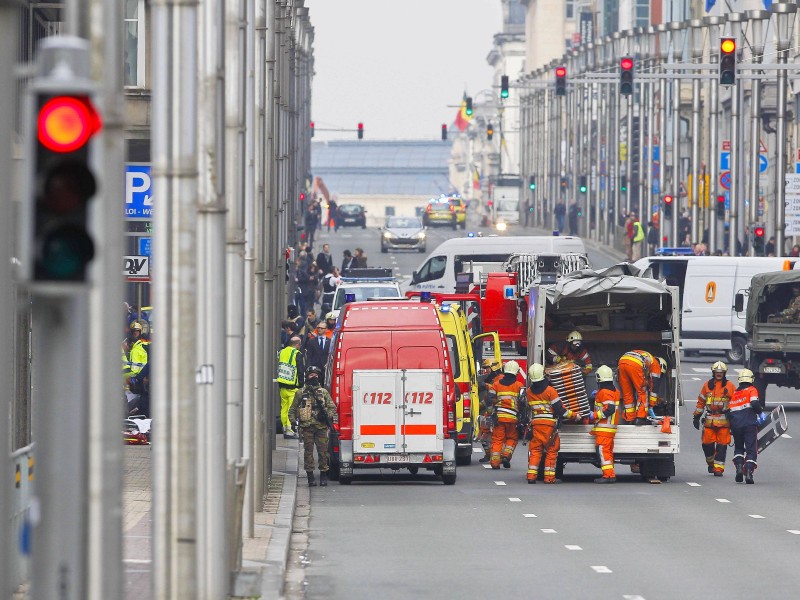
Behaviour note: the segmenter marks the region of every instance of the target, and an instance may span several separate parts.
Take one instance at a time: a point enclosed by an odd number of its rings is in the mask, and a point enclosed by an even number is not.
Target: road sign
[[[126,164],[125,191],[125,217],[133,219],[136,218],[152,218],[151,170],[150,165],[134,164]]]
[[[660,188],[659,179],[654,177],[653,182],[653,194],[657,196],[660,192]]]
[[[785,235],[790,236],[800,235],[800,174],[785,174],[785,184]]]
[[[760,154],[759,157],[760,161],[759,166],[759,173],[762,173],[766,171],[769,165],[768,157],[764,154]]]
[[[149,257],[143,256],[124,256],[124,262],[123,273],[128,281],[150,281],[149,266]]]
[[[726,152],[730,152],[731,148],[731,144],[730,140],[723,140],[722,143],[722,151]]]
[[[730,171],[730,151],[724,151],[720,153],[720,171]]]
[[[728,190],[730,189],[731,180],[730,171],[726,171],[721,173],[719,179],[720,184],[723,189]]]
[[[147,237],[139,238],[139,255],[143,256],[152,257],[152,251],[151,246],[152,238]]]

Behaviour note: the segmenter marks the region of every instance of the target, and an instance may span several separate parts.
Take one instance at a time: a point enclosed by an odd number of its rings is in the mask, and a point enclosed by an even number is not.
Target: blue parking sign
[[[147,237],[143,237],[138,239],[139,245],[139,250],[138,255],[143,256],[152,257],[152,250],[151,246],[152,238]]]
[[[148,219],[152,218],[151,166],[139,164],[126,164],[125,191],[125,217],[133,219],[138,218]]]

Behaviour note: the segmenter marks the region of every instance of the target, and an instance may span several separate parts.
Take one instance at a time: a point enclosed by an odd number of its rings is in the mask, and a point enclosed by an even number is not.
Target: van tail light
[[[424,457],[422,462],[425,463],[439,462],[443,460],[443,455],[439,454],[426,454]]]
[[[426,212],[430,213],[432,209],[432,206],[429,204],[426,208]]]
[[[469,392],[462,392],[463,410],[463,419],[471,419],[471,396]]]
[[[447,417],[448,423],[447,427],[448,431],[453,431],[456,429],[455,416],[455,411],[450,408],[447,413]]]
[[[455,206],[451,205],[450,206],[450,212],[455,212]]]

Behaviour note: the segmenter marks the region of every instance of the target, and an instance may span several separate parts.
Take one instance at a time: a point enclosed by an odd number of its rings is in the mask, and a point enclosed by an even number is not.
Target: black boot
[[[743,474],[742,465],[739,463],[735,463],[735,468],[736,472],[735,477],[735,481],[740,484],[743,480]]]
[[[323,471],[324,472],[320,472],[320,480],[319,485],[322,487],[328,486],[327,485],[328,480],[327,476],[327,472]]]
[[[710,474],[714,473],[714,468],[713,464],[709,464],[707,465],[708,469],[708,473],[710,473]]]
[[[510,469],[510,458],[506,457],[503,457],[502,460],[502,464],[504,468],[509,469]]]
[[[480,459],[479,458],[479,463],[486,463],[490,462],[491,458],[488,454],[486,455]]]
[[[308,485],[309,487],[313,487],[317,485],[315,479],[313,471],[309,471],[311,472],[306,472],[307,474]]]
[[[752,465],[746,465],[744,469],[744,476],[746,484],[754,484],[753,473],[754,469]]]

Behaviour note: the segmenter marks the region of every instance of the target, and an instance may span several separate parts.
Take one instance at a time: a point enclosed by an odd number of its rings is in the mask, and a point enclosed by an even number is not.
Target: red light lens
[[[758,237],[763,237],[764,235],[764,228],[762,227],[756,227],[754,231],[755,235]]]
[[[620,64],[621,69],[626,70],[630,70],[632,69],[634,64],[632,59],[630,58],[622,58]]]
[[[673,201],[673,197],[671,196],[665,196],[664,200],[665,204],[671,204]]]
[[[718,196],[718,198],[717,200],[719,204],[724,204],[725,200],[725,197],[723,196]]]
[[[55,152],[72,152],[81,148],[100,127],[100,119],[89,102],[78,98],[69,96],[60,96],[48,100],[41,109],[39,113],[37,127],[37,136],[40,143],[48,149]]]
[[[363,129],[363,123],[358,123],[358,129]]]
[[[560,67],[556,68],[555,73],[557,77],[562,77],[566,76],[566,69],[563,67]]]

